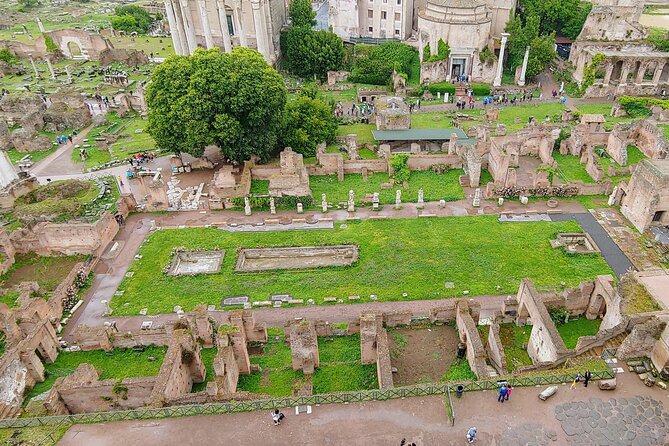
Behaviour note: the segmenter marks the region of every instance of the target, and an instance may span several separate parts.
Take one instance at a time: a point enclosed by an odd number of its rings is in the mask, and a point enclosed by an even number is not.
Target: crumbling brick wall
[[[498,323],[492,323],[489,328],[488,337],[488,341],[486,347],[486,352],[493,366],[500,375],[504,375],[508,372],[506,358],[499,332],[500,329]]]
[[[377,314],[362,314],[360,317],[360,332],[361,358],[362,364],[377,364],[377,372],[379,387],[381,389],[394,388],[387,332],[382,324],[382,316]]]
[[[479,379],[488,377],[486,362],[486,356],[485,349],[477,329],[477,325],[470,314],[468,306],[466,302],[462,302],[457,306],[456,319],[456,324],[460,340],[466,344],[467,348],[466,354],[468,362],[472,371]]]
[[[291,355],[292,366],[293,370],[301,370],[306,374],[312,374],[319,365],[319,355],[317,334],[313,322],[305,319],[293,320],[289,322]]]

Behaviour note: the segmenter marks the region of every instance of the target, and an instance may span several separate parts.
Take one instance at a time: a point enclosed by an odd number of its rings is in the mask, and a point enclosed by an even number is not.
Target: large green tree
[[[128,32],[136,32],[142,34],[146,34],[149,30],[154,20],[148,12],[141,7],[135,5],[119,6],[115,10],[115,14],[110,20],[114,29],[121,30]]]
[[[305,26],[291,26],[285,40],[285,58],[291,72],[299,76],[315,76],[321,79],[325,79],[328,71],[341,69],[343,63],[344,55],[343,41],[335,34],[329,31],[315,31]]]
[[[591,3],[578,0],[522,0],[521,5],[522,17],[525,19],[532,16],[538,17],[540,21],[540,33],[543,35],[553,32],[563,35],[568,38],[575,39],[581,31],[586,18],[592,7]]]
[[[322,142],[333,142],[336,134],[337,124],[331,107],[319,99],[314,99],[306,95],[301,95],[294,100],[287,103],[284,115],[284,124],[281,139],[282,146],[290,147],[297,152],[302,154],[306,157],[315,157],[317,145]]]
[[[296,27],[308,27],[310,28],[315,25],[316,21],[315,22],[316,13],[313,11],[310,0],[292,0],[289,9],[289,16],[291,20],[291,26]]]
[[[508,53],[506,64],[513,72],[517,66],[522,65],[526,48],[529,44],[530,48],[526,77],[531,78],[541,73],[550,62],[555,58],[556,54],[554,48],[555,33],[540,35],[539,31],[540,21],[537,16],[532,16],[528,17],[524,25],[520,17],[516,16],[507,23],[505,30],[510,34],[507,45]]]
[[[219,147],[226,158],[239,162],[250,159],[255,154],[263,161],[268,159],[277,142],[277,136],[282,124],[282,114],[286,101],[286,89],[282,78],[277,71],[267,64],[258,52],[245,48],[236,48],[230,53],[222,53],[217,49],[204,50],[199,48],[192,56],[171,56],[155,69],[146,96],[149,113],[148,130],[159,148],[179,153],[184,152],[197,157],[202,156],[207,145],[215,144]]]

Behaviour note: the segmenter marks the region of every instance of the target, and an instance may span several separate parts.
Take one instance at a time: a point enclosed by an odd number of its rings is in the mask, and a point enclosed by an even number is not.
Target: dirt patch
[[[459,339],[455,327],[444,325],[442,326],[431,326],[427,328],[406,328],[388,329],[389,334],[391,357],[391,365],[399,371],[393,374],[394,384],[398,386],[421,383],[438,382],[448,370],[456,356]]]
[[[290,269],[297,269],[316,268],[332,266],[349,266],[358,259],[358,247],[353,245],[341,245],[343,246],[301,247],[242,249],[239,253],[235,270],[245,272]]]

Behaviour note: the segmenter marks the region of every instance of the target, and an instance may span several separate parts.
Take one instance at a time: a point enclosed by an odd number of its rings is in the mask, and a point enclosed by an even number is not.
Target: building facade
[[[246,47],[258,50],[269,64],[278,61],[280,29],[286,24],[287,16],[286,0],[164,0],[166,14],[176,54],[191,54],[198,48],[209,48],[218,47],[227,52],[236,47]]]
[[[329,0],[329,25],[334,32],[345,40],[355,37],[366,37],[404,40],[411,37],[414,14],[414,0]]]

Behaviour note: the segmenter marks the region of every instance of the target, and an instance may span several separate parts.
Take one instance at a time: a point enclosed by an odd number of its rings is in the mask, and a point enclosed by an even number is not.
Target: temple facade
[[[287,22],[287,1],[281,0],[164,0],[166,14],[176,54],[192,54],[198,47],[205,48],[219,47],[227,52],[236,47],[248,47],[259,51],[268,63],[273,64],[278,60],[280,30]]]

